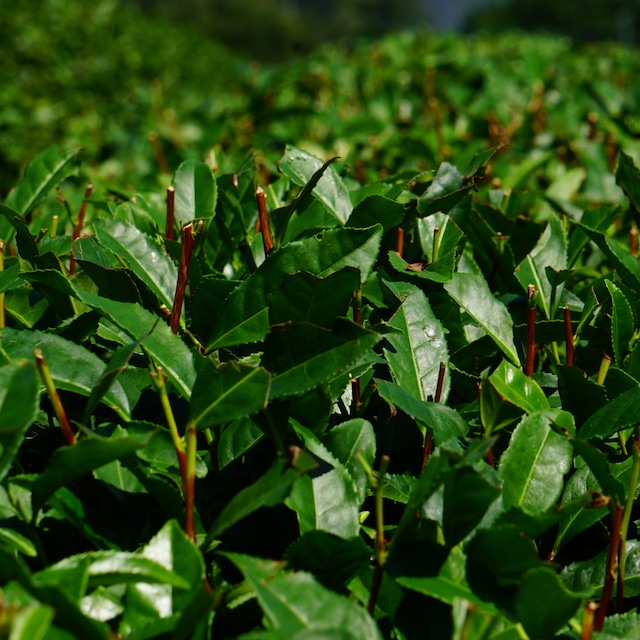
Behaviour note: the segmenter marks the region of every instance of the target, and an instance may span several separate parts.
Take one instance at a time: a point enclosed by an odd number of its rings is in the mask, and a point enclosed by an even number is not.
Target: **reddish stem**
[[[621,523],[624,511],[622,506],[616,505],[613,517],[612,529],[609,550],[605,572],[605,581],[600,605],[595,618],[594,627],[595,631],[601,631],[602,629],[611,597],[616,576],[616,565],[618,554],[618,550],[620,543],[620,535]]]
[[[434,402],[438,403],[441,399],[446,371],[446,363],[440,362],[438,377],[434,398]],[[421,471],[423,472],[433,447],[433,431],[427,430],[425,441]]]
[[[617,564],[619,568],[617,577],[616,598],[616,609],[617,613],[622,613],[624,608],[624,570],[620,570],[621,563],[622,559],[622,537],[618,545],[617,556]]]
[[[83,201],[79,211],[77,222],[73,232],[72,241],[73,242],[79,238],[83,229],[87,206],[87,202],[91,195],[93,188],[93,184],[89,183],[86,188]],[[70,261],[69,271],[72,276],[75,272],[75,268],[76,264],[75,257],[72,250]]]
[[[174,227],[175,195],[175,190],[173,186],[169,186],[167,189],[166,206],[166,223],[165,236],[166,240],[173,240],[174,236]]]
[[[266,205],[267,196],[261,186],[256,189],[256,198],[260,228],[262,235],[265,256],[269,255],[273,252],[274,248]]]
[[[446,365],[444,362],[440,362],[439,369],[438,377],[434,399],[434,402],[438,403],[441,399],[444,382],[446,371]]]
[[[533,373],[534,369],[535,353],[535,341],[536,319],[536,314],[537,306],[535,301],[536,293],[534,285],[530,284],[528,288],[527,330],[526,356],[525,363],[525,374],[530,377]]]
[[[174,334],[177,334],[178,330],[187,281],[187,275],[194,243],[193,236],[193,225],[190,223],[182,228],[182,243],[180,260],[176,287],[170,321],[170,326]]]
[[[162,173],[166,174],[171,173],[171,170],[161,144],[157,133],[153,131],[148,133],[148,139],[151,144],[155,158]]]
[[[585,607],[582,620],[582,629],[580,637],[580,640],[591,640],[592,636],[594,617],[594,615],[597,609],[597,604],[593,602],[588,602]]]
[[[573,366],[574,360],[574,340],[571,322],[570,310],[567,304],[564,308],[564,320],[566,343],[566,365]]]
[[[396,251],[399,256],[403,258],[404,242],[404,231],[402,228],[398,228],[397,230],[396,247]]]
[[[632,257],[637,257],[638,241],[638,230],[635,224],[632,224],[630,231],[630,253]]]
[[[197,542],[195,528],[194,512],[195,494],[195,459],[197,443],[197,435],[195,427],[192,423],[187,429],[186,436],[187,443],[186,446],[187,451],[186,456],[186,469],[184,485],[185,511],[185,534],[195,543]]]

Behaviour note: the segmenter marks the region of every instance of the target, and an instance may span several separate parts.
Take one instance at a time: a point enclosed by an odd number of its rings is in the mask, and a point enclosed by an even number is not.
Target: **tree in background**
[[[466,21],[465,30],[470,31],[480,30],[498,32],[509,28],[517,28],[529,31],[540,30],[566,35],[579,40],[593,41],[598,40],[620,40],[630,43],[637,42],[640,28],[640,3],[636,0],[552,0],[510,0],[505,3],[494,4],[473,12]]]
[[[218,39],[231,48],[249,57],[261,60],[280,60],[306,53],[323,42],[348,37],[377,36],[390,31],[424,25],[426,17],[420,0],[241,0],[134,0],[147,11],[198,29]]]

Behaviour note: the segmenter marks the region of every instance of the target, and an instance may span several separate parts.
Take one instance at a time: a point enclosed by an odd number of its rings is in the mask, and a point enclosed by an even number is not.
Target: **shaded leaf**
[[[199,369],[193,388],[189,408],[189,419],[195,422],[196,428],[202,429],[231,421],[238,418],[258,412],[266,407],[269,396],[271,376],[264,368],[230,362],[216,366],[208,359]]]

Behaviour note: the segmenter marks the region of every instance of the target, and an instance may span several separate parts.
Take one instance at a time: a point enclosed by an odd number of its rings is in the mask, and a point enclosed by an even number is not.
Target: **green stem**
[[[596,379],[596,384],[603,385],[605,381],[607,374],[611,364],[612,358],[606,354],[604,354],[599,369]]]
[[[564,307],[564,324],[565,330],[566,352],[566,366],[573,366],[574,360],[574,340],[571,322],[570,310],[568,305]]]
[[[195,543],[197,542],[196,537],[194,515],[195,491],[196,465],[197,443],[197,434],[194,421],[192,419],[187,426],[186,433],[186,482],[184,487],[185,503],[185,534]]]
[[[72,446],[76,441],[76,436],[72,429],[51,375],[47,364],[41,349],[36,349],[34,353],[36,362],[36,367],[44,384],[55,413],[60,425],[62,433],[67,445]]]
[[[389,465],[389,456],[383,455],[380,462],[380,468],[376,484],[375,493],[376,540],[376,544],[375,565],[368,605],[368,611],[372,616],[374,612],[381,584],[385,560],[384,517],[383,507],[384,487],[385,476]]]
[[[59,220],[59,216],[58,215],[54,215],[52,219],[52,222],[51,227],[49,231],[49,237],[51,238],[55,238],[57,234],[58,224]]]
[[[633,457],[633,461],[629,486],[629,490],[621,523],[620,532],[619,567],[618,574],[617,597],[618,612],[622,612],[623,608],[625,568],[626,560],[626,543],[635,497],[636,490],[640,476],[640,450],[638,447],[638,438],[631,442],[631,449]]]
[[[0,295],[0,328],[2,329],[6,327],[5,304],[5,294],[3,291]],[[0,240],[0,272],[4,271],[4,250],[5,244],[4,240]]]
[[[440,227],[436,226],[433,231],[433,241],[432,254],[432,258],[431,262],[433,263],[437,261],[439,256],[440,232]]]

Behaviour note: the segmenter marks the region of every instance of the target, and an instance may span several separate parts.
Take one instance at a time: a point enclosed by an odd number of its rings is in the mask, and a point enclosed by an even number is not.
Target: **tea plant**
[[[292,146],[279,162],[280,177],[263,187],[252,163],[233,174],[216,176],[206,164],[189,160],[179,167],[166,194],[139,194],[126,199],[86,187],[76,154],[50,149],[34,159],[1,208],[3,218],[1,421],[2,526],[0,530],[3,628],[13,637],[142,638],[383,637],[550,638],[561,632],[576,637],[632,637],[640,623],[634,607],[638,584],[635,500],[640,469],[636,407],[640,399],[637,313],[640,272],[628,234],[640,192],[640,176],[631,157],[620,152],[614,179],[631,204],[576,212],[558,204],[542,221],[515,216],[508,193],[483,182],[498,149],[482,151],[462,170],[444,161],[436,171],[394,176],[365,186],[345,182],[334,166]],[[84,192],[82,207],[66,203]]]

